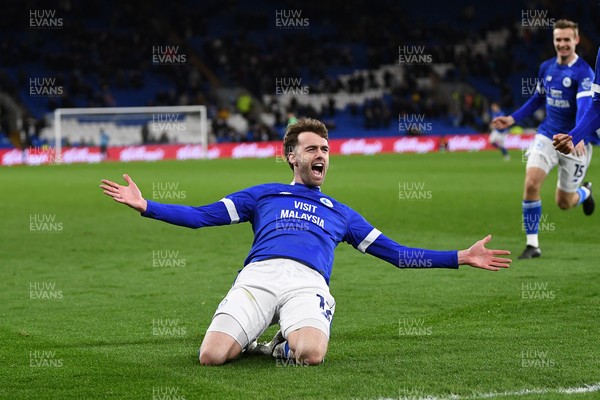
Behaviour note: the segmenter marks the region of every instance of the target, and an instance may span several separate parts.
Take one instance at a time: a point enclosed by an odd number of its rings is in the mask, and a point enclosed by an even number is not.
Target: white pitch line
[[[377,400],[465,400],[488,399],[494,398],[522,396],[533,394],[546,394],[550,393],[569,394],[575,394],[596,392],[600,391],[600,383],[595,383],[593,384],[586,384],[580,387],[561,388],[524,389],[517,391],[494,392],[474,394],[463,396],[453,394],[446,396],[425,395],[423,396],[409,396],[399,397],[399,399],[384,398],[380,398]]]

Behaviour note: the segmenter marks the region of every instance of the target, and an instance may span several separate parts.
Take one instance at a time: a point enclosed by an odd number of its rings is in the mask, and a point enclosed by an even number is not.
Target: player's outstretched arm
[[[556,150],[564,154],[569,154],[573,152],[574,148],[571,136],[563,133],[559,133],[553,136],[553,145]]]
[[[473,244],[469,249],[458,251],[458,265],[469,265],[475,267],[493,271],[497,271],[501,268],[508,268],[512,260],[507,258],[501,258],[496,256],[503,255],[509,255],[511,251],[505,250],[496,250],[488,249],[484,246],[491,240],[492,236],[489,235]]]
[[[197,207],[177,204],[164,204],[144,199],[140,190],[128,175],[122,175],[129,186],[124,186],[105,179],[101,180],[103,192],[117,202],[124,204],[140,212],[141,216],[166,222],[174,225],[196,229],[202,227],[228,225],[234,223],[250,221],[252,217],[253,203],[240,201],[237,208],[233,199],[227,197],[217,202]],[[234,199],[242,197],[246,194],[242,191],[231,195]]]
[[[113,200],[126,205],[142,213],[146,211],[147,207],[147,202],[143,197],[140,190],[130,177],[126,174],[122,175],[129,186],[124,186],[105,179],[100,180],[103,184],[99,187],[103,189],[103,193],[113,198]]]

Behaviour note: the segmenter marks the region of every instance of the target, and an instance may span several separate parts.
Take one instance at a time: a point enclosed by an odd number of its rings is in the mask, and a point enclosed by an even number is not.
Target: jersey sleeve
[[[593,71],[586,65],[585,70],[580,77],[577,90],[576,98],[577,102],[577,106],[576,123],[579,123],[581,121],[582,117],[591,104],[592,100],[593,93],[592,88],[592,82],[594,78]]]
[[[218,226],[238,223],[253,220],[256,199],[253,188],[249,188],[229,195],[217,202],[202,206],[196,207],[184,205],[168,204],[164,204],[152,201],[148,201],[147,210],[141,214],[142,216],[159,220],[175,225],[192,228],[199,228],[209,226]]]
[[[592,82],[585,80],[580,83],[581,88],[579,93],[586,92],[586,89],[590,91],[593,98],[590,105],[582,109],[580,107],[578,96],[577,124],[568,134],[573,137],[572,142],[576,145],[582,140],[588,141],[592,139],[594,133],[600,137],[600,49],[599,47],[596,61],[595,70]]]
[[[367,253],[390,263],[399,268],[458,268],[458,251],[439,251],[409,247],[403,246],[385,236],[355,211],[348,209],[348,228],[343,240],[362,252]]]
[[[544,82],[544,64],[540,68],[538,75],[538,79],[535,92],[531,98],[517,110],[513,113],[511,115],[515,121],[515,123],[533,114],[534,112],[545,104],[546,98],[545,92],[541,82]]]
[[[595,97],[592,103],[575,127],[575,128],[568,133],[572,138],[573,144],[576,145],[582,140],[586,142],[592,139],[594,133],[600,137],[600,99]]]
[[[226,206],[222,201],[202,206],[196,207],[184,205],[170,204],[165,204],[152,201],[147,201],[147,207],[146,211],[140,214],[144,217],[160,220],[171,224],[195,229],[200,227],[225,225],[232,223]]]

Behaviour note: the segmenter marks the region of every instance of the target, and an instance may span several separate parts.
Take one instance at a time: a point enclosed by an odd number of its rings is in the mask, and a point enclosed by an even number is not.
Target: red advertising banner
[[[489,143],[487,134],[477,134],[475,135],[459,135],[439,136],[333,139],[329,141],[330,154],[353,155],[351,154],[370,155],[384,153],[426,153],[438,151],[443,144],[447,151],[477,151],[494,149]],[[182,160],[204,158],[202,147],[197,145],[165,144],[163,145],[147,145],[110,147],[105,158],[98,147],[74,147],[64,148],[61,157],[63,163],[95,163],[103,161],[155,161],[171,159]],[[253,143],[225,143],[209,145],[207,159],[226,158],[265,158],[282,156],[282,142],[257,142]],[[54,163],[58,158],[53,148],[43,147],[24,150],[12,149],[0,149],[0,165],[5,166],[28,164],[35,165]],[[507,135],[505,146],[510,149],[523,149],[528,147],[535,135]]]

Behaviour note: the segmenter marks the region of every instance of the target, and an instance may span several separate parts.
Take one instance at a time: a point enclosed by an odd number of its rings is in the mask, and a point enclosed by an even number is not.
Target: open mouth
[[[324,168],[324,163],[316,163],[314,164],[313,164],[311,169],[314,176],[318,177],[322,177],[323,176]]]

